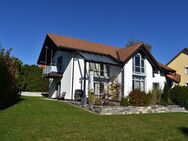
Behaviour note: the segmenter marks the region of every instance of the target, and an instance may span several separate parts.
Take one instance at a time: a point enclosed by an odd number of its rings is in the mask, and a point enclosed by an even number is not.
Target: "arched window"
[[[132,83],[133,81],[132,85],[133,83],[132,87],[133,85],[133,90],[136,89],[141,89],[139,90],[144,91],[145,89],[145,77],[144,72],[145,74],[145,68],[144,57],[139,53],[138,53],[132,58],[133,62],[133,72]]]
[[[139,53],[137,53],[133,58],[133,73],[137,74],[141,74],[145,72],[144,65],[145,67],[144,63],[144,59],[143,56]]]

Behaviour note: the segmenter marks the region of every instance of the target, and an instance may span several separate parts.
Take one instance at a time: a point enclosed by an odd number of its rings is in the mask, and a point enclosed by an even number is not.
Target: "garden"
[[[166,83],[163,90],[159,88],[154,88],[147,93],[138,89],[132,90],[129,94],[129,95],[125,97],[121,97],[120,93],[121,87],[116,81],[112,81],[109,86],[107,90],[100,90],[102,93],[98,96],[94,95],[94,91],[90,90],[89,89],[88,98],[89,109],[98,112],[96,113],[101,113],[101,109],[105,109],[105,110],[109,111],[113,109],[113,113],[117,114],[117,110],[122,111],[122,113],[119,112],[118,114],[127,113],[131,113],[131,112],[126,112],[126,110],[130,111],[131,110],[136,112],[132,112],[133,113],[143,113],[164,112],[181,112],[185,111],[188,107],[188,87],[175,85],[171,90]],[[141,108],[144,107],[149,107],[148,109],[146,108]],[[127,107],[123,109],[122,107]],[[126,108],[129,107],[131,108]]]

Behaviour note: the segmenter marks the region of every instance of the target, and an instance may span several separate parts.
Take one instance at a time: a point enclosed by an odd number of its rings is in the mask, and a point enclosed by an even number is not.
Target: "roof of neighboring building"
[[[170,72],[175,72],[177,71],[159,62],[158,63],[161,68],[166,70]]]
[[[188,48],[184,48],[183,50],[178,53],[175,57],[170,60],[167,64],[168,65],[174,60],[182,53],[186,54],[187,56],[188,54]]]
[[[181,79],[181,75],[175,72],[174,73],[170,73],[166,75],[168,78],[177,83],[180,83]]]

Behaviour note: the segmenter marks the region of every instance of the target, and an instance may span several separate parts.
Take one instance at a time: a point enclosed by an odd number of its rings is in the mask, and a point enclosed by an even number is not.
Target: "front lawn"
[[[134,141],[143,140],[152,141],[156,140],[161,141],[170,140],[179,141],[188,140],[188,114],[184,113],[172,113],[154,114],[132,115],[104,116],[97,115],[83,110],[62,102],[48,101],[40,98],[28,97],[24,97],[22,101],[11,107],[7,109],[0,111],[0,141],[26,141],[39,140],[43,141],[70,140],[88,140],[105,141],[118,140],[129,141],[136,140]]]

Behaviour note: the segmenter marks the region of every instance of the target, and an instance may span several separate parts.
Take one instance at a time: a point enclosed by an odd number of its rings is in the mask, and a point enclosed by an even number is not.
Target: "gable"
[[[178,53],[175,57],[170,60],[167,64],[168,65],[175,60],[176,60],[177,57],[183,54],[186,56],[188,56],[188,48],[184,48],[183,50]]]
[[[121,49],[118,52],[118,56],[119,58],[124,64],[128,62],[133,56],[139,52],[140,53],[144,56],[146,57],[146,58],[152,66],[154,70],[159,70],[159,68],[160,68],[158,63],[147,48],[145,47],[144,43],[140,43],[136,44],[130,47]]]

